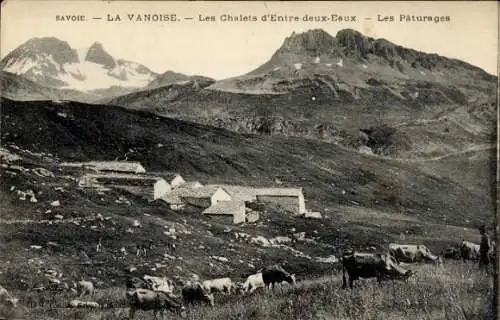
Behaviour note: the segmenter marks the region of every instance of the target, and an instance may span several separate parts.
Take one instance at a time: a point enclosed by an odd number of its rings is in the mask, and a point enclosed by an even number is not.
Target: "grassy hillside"
[[[222,318],[237,319],[319,319],[365,320],[386,319],[404,320],[409,319],[437,319],[480,320],[493,319],[490,302],[493,297],[491,278],[470,264],[452,262],[444,266],[414,266],[413,269],[418,273],[407,282],[389,282],[379,285],[372,280],[359,282],[353,290],[342,290],[340,280],[337,276],[323,278],[316,281],[299,281],[297,286],[293,288],[284,285],[271,292],[257,291],[253,294],[244,296],[234,295],[230,296],[216,295],[216,308],[201,306],[187,308],[187,315],[183,318],[167,312],[168,319],[218,319]],[[26,298],[34,302],[28,312],[20,313],[27,319],[87,319],[91,320],[102,319],[121,319],[129,316],[125,299],[125,289],[123,286],[99,290],[95,299],[108,308],[93,310],[78,310],[66,308],[64,303],[72,297],[64,293],[56,293],[53,301],[40,303],[36,296],[27,294]],[[137,311],[136,317],[142,319],[153,319],[152,312]],[[11,311],[10,315],[16,314]]]
[[[49,319],[71,317],[87,319],[110,319],[124,317],[123,282],[131,267],[136,268],[133,275],[164,275],[186,279],[195,274],[204,279],[227,275],[238,281],[267,264],[282,263],[302,281],[322,276],[338,276],[339,264],[319,262],[319,258],[339,255],[347,246],[363,250],[384,251],[389,242],[423,243],[439,254],[445,246],[464,240],[479,241],[475,225],[492,221],[491,186],[457,176],[445,162],[409,162],[358,153],[337,145],[298,138],[266,137],[238,134],[225,130],[161,117],[145,112],[69,102],[57,103],[47,101],[23,102],[1,99],[2,165],[0,169],[0,261],[0,283],[20,297],[23,305],[33,305],[34,310],[26,312],[27,318],[40,315]],[[61,168],[60,163],[67,160],[114,159],[140,160],[148,171],[179,171],[187,180],[199,180],[203,183],[227,183],[266,186],[285,186],[304,187],[307,208],[324,213],[324,219],[314,220],[293,217],[279,206],[260,205],[261,219],[256,224],[224,225],[202,215],[197,210],[171,211],[162,201],[150,202],[118,190],[92,190],[79,188],[75,180],[85,172]],[[377,308],[383,317],[387,310],[374,305],[361,310],[350,308],[346,302],[361,299],[373,288],[359,294],[338,292],[339,282],[295,289],[265,301],[261,295],[245,298],[255,302],[254,307],[226,303],[209,314],[204,308],[189,310],[189,319],[205,314],[209,319],[234,313],[244,318],[270,318],[275,316],[274,304],[286,309],[285,314],[303,316],[316,308],[312,297],[338,297],[336,306],[346,319],[359,319],[358,314]],[[51,306],[64,306],[70,298],[67,292],[36,295],[31,289],[49,282],[42,272],[52,268],[63,274],[60,281],[67,283],[84,278],[92,280],[98,288],[98,301],[114,308],[93,312],[74,311]],[[439,314],[434,299],[448,287],[429,285],[424,281],[408,287],[398,286],[396,292],[377,300],[383,305],[398,293],[419,303],[432,303],[425,316]],[[464,300],[472,294],[490,294],[480,285],[469,287],[461,280],[450,299]],[[462,276],[477,277],[462,267],[447,267],[431,276],[436,279]],[[136,245],[151,239],[156,245],[145,258],[135,256]],[[292,242],[267,246],[254,242],[258,235],[268,240],[281,236],[289,237]],[[465,307],[464,312],[478,315],[481,301]],[[463,311],[451,310],[453,301],[447,301],[445,313],[453,317]],[[462,162],[472,166],[475,157],[463,154]],[[425,292],[432,293],[425,299],[407,292]],[[393,315],[407,317],[402,304]],[[104,247],[104,252],[95,252],[100,238]],[[141,221],[142,228],[133,227],[133,220]],[[297,232],[305,232],[305,239],[295,238]],[[122,247],[129,252],[125,257],[119,252]],[[484,165],[485,157],[479,157],[478,165]],[[22,193],[34,194],[36,201],[27,196]],[[315,318],[327,317],[316,313]],[[218,304],[225,300],[219,296]]]
[[[76,103],[56,104],[49,102],[18,102],[2,100],[2,140],[5,146],[11,144],[35,152],[50,153],[61,159],[82,160],[96,159],[101,160],[124,159],[141,161],[149,171],[166,170],[178,171],[189,179],[201,180],[207,183],[245,183],[251,185],[273,185],[277,177],[285,185],[303,186],[310,209],[330,212],[340,205],[357,205],[392,212],[399,212],[432,220],[439,220],[439,216],[451,217],[457,225],[466,225],[464,220],[478,221],[487,218],[492,209],[487,188],[478,194],[470,191],[467,181],[453,181],[449,175],[437,175],[432,172],[423,172],[418,166],[411,163],[357,153],[336,145],[297,138],[263,137],[236,134],[225,130],[164,118],[144,112],[130,111],[115,107],[103,107]]]

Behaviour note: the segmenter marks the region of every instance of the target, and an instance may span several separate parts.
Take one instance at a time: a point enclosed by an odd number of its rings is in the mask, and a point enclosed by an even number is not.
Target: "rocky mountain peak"
[[[373,53],[373,49],[374,47],[373,43],[374,39],[365,36],[359,32],[352,29],[344,29],[337,32],[336,38],[338,42],[344,49],[345,55],[358,56],[365,57],[369,53]]]
[[[103,45],[99,42],[94,42],[90,47],[85,57],[85,61],[87,61],[102,65],[106,68],[108,69],[112,69],[116,67],[116,63],[114,58],[108,53],[104,50]]]
[[[332,48],[336,46],[336,39],[328,33],[321,29],[313,29],[306,32],[296,34],[295,32],[290,36],[286,38],[280,50],[281,51],[289,51],[297,53],[304,52],[315,54],[330,52]]]
[[[78,62],[78,55],[76,51],[71,48],[69,44],[65,41],[60,40],[54,37],[37,37],[28,40],[23,44],[7,55],[2,61],[7,61],[9,60],[23,58],[27,56],[31,56],[34,58],[39,55],[43,55],[52,56],[53,60],[58,63],[71,63]]]

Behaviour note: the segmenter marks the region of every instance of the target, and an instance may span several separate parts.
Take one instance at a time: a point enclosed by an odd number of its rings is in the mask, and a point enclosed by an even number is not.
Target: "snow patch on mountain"
[[[67,43],[55,38],[35,38],[28,41],[11,52],[1,61],[0,68],[5,71],[25,77],[40,84],[61,89],[73,89],[85,92],[98,89],[107,89],[112,87],[135,88],[145,87],[156,78],[157,74],[139,63],[114,58],[105,51],[101,43],[95,43],[88,47],[72,50]],[[62,50],[54,50],[58,47]]]
[[[145,86],[154,79],[154,76],[150,74],[142,74],[132,69],[127,71],[127,67],[119,66],[110,71],[101,65],[88,61],[72,64],[64,64],[63,67],[67,72],[60,74],[59,79],[68,84],[61,88],[70,88],[82,91],[86,91],[103,88],[108,88],[112,86],[133,87],[141,87]]]
[[[11,62],[7,64],[6,68],[2,69],[5,71],[19,75],[20,74],[24,74],[37,65],[38,64],[34,61],[30,59],[26,59],[24,60],[20,60],[18,61],[14,60]]]

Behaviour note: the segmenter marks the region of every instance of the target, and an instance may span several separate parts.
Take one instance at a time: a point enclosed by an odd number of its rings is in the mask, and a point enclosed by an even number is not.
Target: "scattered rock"
[[[211,256],[211,258],[213,258],[215,260],[222,262],[229,262],[229,260],[227,258],[219,256]]]
[[[303,241],[305,239],[306,233],[304,232],[297,232],[299,233],[294,233],[293,235],[295,239],[299,241]]]
[[[304,215],[305,219],[306,218],[321,219],[322,217],[321,213],[319,212],[306,212]]]
[[[317,257],[316,260],[317,262],[324,263],[336,263],[340,260],[338,258],[333,255],[332,255],[328,257]]]
[[[49,177],[53,178],[55,177],[53,173],[50,171],[44,168],[35,168],[37,169],[32,169],[32,172],[38,176],[43,177]]]
[[[255,244],[261,245],[261,246],[265,247],[269,247],[271,244],[265,237],[261,236],[259,236],[251,238],[250,243]]]
[[[292,239],[288,237],[282,236],[278,236],[269,240],[271,244],[275,245],[276,244],[287,243],[291,243],[292,241]]]
[[[58,200],[54,201],[49,204],[52,206],[60,206],[60,201]]]

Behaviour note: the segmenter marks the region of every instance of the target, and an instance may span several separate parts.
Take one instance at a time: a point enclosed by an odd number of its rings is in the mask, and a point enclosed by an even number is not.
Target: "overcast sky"
[[[301,32],[320,27],[334,36],[339,29],[352,28],[372,37],[383,38],[400,45],[427,52],[460,59],[482,68],[492,74],[497,74],[498,16],[497,2],[394,2],[368,3],[354,2],[290,2],[286,3],[272,2],[211,3],[189,2],[154,2],[136,1],[132,2],[98,1],[29,1],[12,0],[2,3],[1,57],[32,37],[54,36],[69,43],[75,49],[89,46],[95,41],[99,41],[112,56],[138,62],[157,72],[171,70],[188,74],[199,74],[221,79],[246,73],[267,61],[293,31]],[[261,22],[198,22],[198,14],[219,16],[223,14],[261,16],[266,13],[285,15],[328,15],[357,16],[357,21],[344,23],[324,22],[265,23]],[[160,22],[129,22],[126,14],[163,14],[175,13],[182,19],[176,23]],[[399,14],[442,16],[450,16],[450,22],[433,23],[399,22]],[[88,22],[57,22],[55,16],[68,14],[85,15]],[[377,15],[394,15],[396,22],[377,22]],[[106,14],[120,14],[122,22],[106,22]],[[103,17],[93,21],[92,17]],[[194,17],[185,21],[184,17]]]

